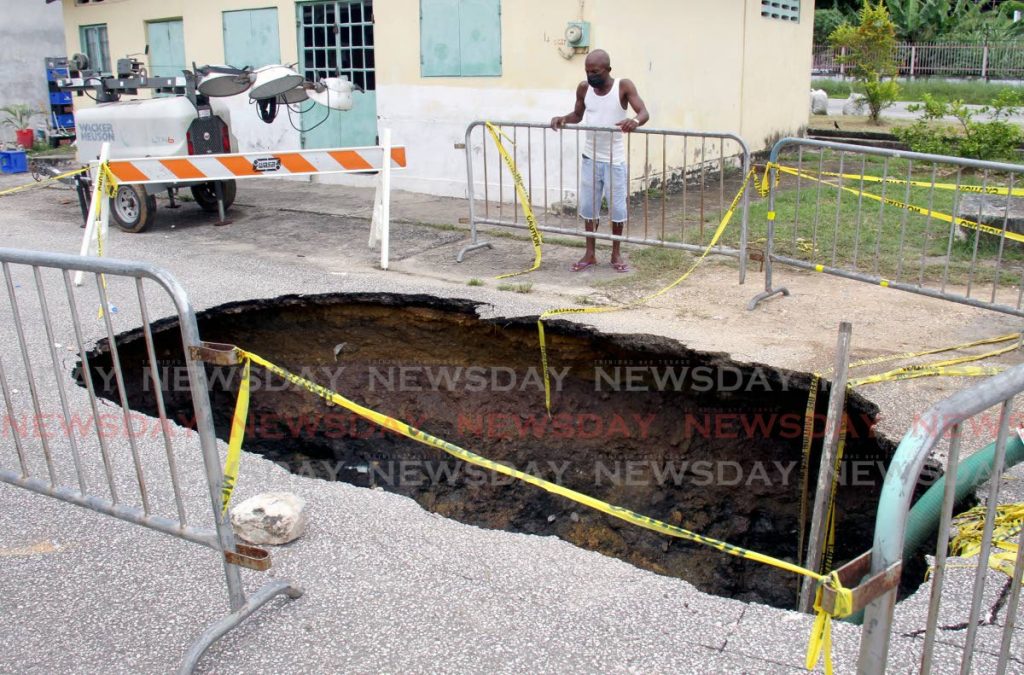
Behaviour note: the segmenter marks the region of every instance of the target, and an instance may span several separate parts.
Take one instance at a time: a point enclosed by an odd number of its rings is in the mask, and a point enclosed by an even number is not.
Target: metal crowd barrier
[[[770,154],[767,217],[749,226],[754,243],[764,233],[765,290],[750,301],[749,308],[776,294],[789,295],[787,288],[774,286],[773,269],[775,262],[1024,317],[1024,165],[1009,164],[786,137],[776,143]]]
[[[185,291],[169,273],[148,264],[0,248],[0,258],[9,306],[0,308],[0,341],[16,346],[0,355],[0,384],[5,414],[0,420],[0,481],[208,547],[222,558],[230,612],[195,639],[183,658],[180,672],[190,672],[210,645],[277,595],[300,597],[301,590],[286,580],[271,580],[247,597],[243,587],[239,566],[262,571],[271,565],[266,550],[236,543],[221,501],[223,467],[219,459],[205,371],[198,349],[200,342],[195,316]],[[181,433],[167,417],[159,364],[150,327],[151,308],[158,303],[176,314],[186,359],[188,392],[194,405],[194,433]],[[149,364],[141,371],[144,383],[126,381],[114,329],[115,321],[138,310]],[[148,460],[137,418],[128,407],[128,392],[132,384],[152,389],[160,416],[147,434],[163,441],[160,461]],[[86,345],[90,337],[104,337],[112,366],[101,382],[95,382]],[[79,375],[84,391],[72,382],[68,355],[82,360]],[[92,276],[86,289],[75,288],[71,271],[82,271]],[[99,385],[118,396],[117,405],[97,398]],[[147,302],[146,287],[160,291]],[[170,490],[150,489],[159,482]],[[201,461],[193,445],[197,435]],[[110,297],[125,305],[118,309]]]
[[[503,141],[529,194],[541,232],[702,252],[738,192],[750,168],[750,151],[745,141],[736,134],[641,128],[624,135],[624,153],[616,157],[610,134],[621,134],[618,128],[569,125],[555,132],[548,124],[505,121],[491,122],[505,133]],[[524,229],[529,228],[516,197],[514,180],[482,121],[475,121],[468,126],[465,137],[471,242],[457,254],[459,263],[469,251],[493,246],[480,238],[479,224]],[[607,142],[611,164],[626,163],[627,212],[622,236],[612,235],[608,224],[610,204],[595,193],[591,211],[600,215],[601,225],[596,233],[586,233],[582,219],[577,215],[581,180],[581,158],[586,147],[586,132],[595,132],[599,150]],[[745,280],[747,213],[750,190],[745,191],[735,218],[740,228],[726,233],[725,242],[713,247],[712,252],[740,259],[740,284]],[[620,188],[613,181],[612,190]]]
[[[975,483],[988,479],[985,525],[977,561],[960,667],[960,673],[976,672],[972,667],[990,554],[993,550],[993,524],[1000,496],[1001,476],[1006,465],[1008,441],[1013,400],[1024,388],[1024,365],[1020,365],[960,392],[941,402],[919,417],[901,442],[887,472],[879,503],[870,566],[871,574],[880,574],[903,559],[910,504],[919,475],[931,452],[945,436],[949,439],[948,461],[940,516],[929,607],[920,663],[922,674],[950,664],[935,664],[936,634],[946,575],[948,539],[956,495],[958,469],[978,471],[977,466],[967,467],[960,459],[961,436],[967,422],[995,405],[1000,409],[997,438],[990,466],[985,466]],[[867,605],[863,624],[858,673],[885,673],[897,590],[892,588]],[[1005,606],[1005,617],[996,671],[1006,672],[1020,599],[1022,571],[1024,567],[1024,534],[1024,530],[1016,537],[1017,547],[1014,571]]]

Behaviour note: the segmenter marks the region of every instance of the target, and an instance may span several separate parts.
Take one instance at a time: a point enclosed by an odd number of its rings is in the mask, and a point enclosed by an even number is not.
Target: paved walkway
[[[917,119],[921,116],[921,112],[910,112],[907,108],[915,103],[901,101],[893,104],[882,111],[882,117],[894,119]],[[846,99],[829,98],[828,103],[828,116],[843,117],[843,108],[847,101]],[[1008,117],[1007,119],[1018,124],[1024,124],[1024,114],[1018,114]],[[977,121],[988,121],[993,119],[992,115],[979,113],[973,118]],[[967,105],[968,109],[977,111],[983,106],[975,105]],[[956,123],[956,118],[947,115],[944,120]],[[862,116],[867,114],[866,108]]]

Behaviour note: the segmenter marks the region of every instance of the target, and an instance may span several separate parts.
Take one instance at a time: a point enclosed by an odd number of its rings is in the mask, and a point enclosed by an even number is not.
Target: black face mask
[[[592,87],[597,88],[603,87],[606,82],[606,78],[604,76],[597,74],[587,74],[587,80],[588,84]]]

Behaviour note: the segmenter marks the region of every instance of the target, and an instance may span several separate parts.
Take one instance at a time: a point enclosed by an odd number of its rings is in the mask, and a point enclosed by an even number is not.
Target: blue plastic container
[[[27,156],[25,151],[0,151],[0,173],[7,174],[14,174],[27,172]]]

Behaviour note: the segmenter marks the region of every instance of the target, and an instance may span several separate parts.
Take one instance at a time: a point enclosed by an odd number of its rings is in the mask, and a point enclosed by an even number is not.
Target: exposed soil
[[[236,344],[373,408],[482,455],[605,500],[730,543],[791,560],[796,559],[801,477],[801,427],[810,379],[807,374],[730,361],[724,354],[699,352],[664,337],[604,335],[591,328],[552,320],[547,330],[553,393],[552,418],[545,411],[535,323],[527,319],[479,320],[473,303],[428,297],[375,294],[298,297],[224,305],[199,315],[200,331],[208,341]],[[439,514],[478,526],[558,537],[659,573],[685,578],[707,592],[784,607],[793,606],[797,581],[791,574],[637,528],[522,483],[484,474],[434,449],[379,429],[255,367],[246,448],[285,465],[295,472],[399,492]],[[837,563],[869,549],[882,467],[888,464],[894,444],[871,433],[877,407],[856,395],[847,403],[850,428],[845,454],[845,483],[838,494]],[[184,369],[180,335],[169,321],[154,324],[157,360],[169,416],[184,425],[193,417],[188,389],[174,386]],[[140,329],[117,340],[132,407],[152,415],[157,413]],[[227,438],[241,369],[207,367],[218,435]],[[815,476],[828,391],[820,391],[810,476]],[[89,362],[94,371],[109,368],[109,354],[102,343]]]

